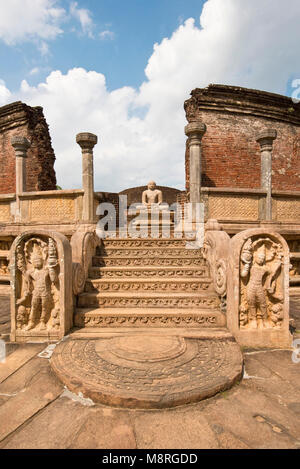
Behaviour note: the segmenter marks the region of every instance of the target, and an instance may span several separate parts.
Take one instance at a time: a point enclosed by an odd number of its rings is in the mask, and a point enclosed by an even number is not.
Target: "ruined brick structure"
[[[11,138],[16,135],[26,137],[32,143],[27,155],[26,168],[27,175],[26,180],[26,192],[37,191],[52,190],[56,189],[56,178],[54,169],[55,155],[52,146],[48,126],[41,107],[31,107],[21,102],[15,102],[0,108],[0,194],[7,194],[15,192],[15,153],[11,143]]]
[[[272,165],[272,190],[281,190],[300,191],[300,105],[293,102],[291,98],[271,93],[231,86],[219,85],[210,85],[206,88],[192,90],[190,99],[185,102],[186,117],[189,123],[196,121],[204,123],[207,129],[202,140],[202,187],[215,187],[260,188],[261,164],[260,147],[256,140],[257,133],[262,129],[276,129],[278,137],[274,142]],[[187,144],[186,155],[186,188],[189,192],[189,150]]]

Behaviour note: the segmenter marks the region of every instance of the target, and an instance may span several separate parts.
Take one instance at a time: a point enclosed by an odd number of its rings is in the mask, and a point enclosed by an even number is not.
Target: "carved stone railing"
[[[10,252],[11,302],[11,340],[19,342],[59,340],[63,338],[73,325],[72,269],[72,256],[70,243],[65,236],[57,232],[42,230],[26,231],[14,240]]]
[[[264,188],[257,189],[224,187],[201,187],[201,196],[204,206],[205,220],[216,219],[221,223],[223,227],[227,232],[234,233],[250,228],[257,227],[263,222],[267,221],[276,224],[280,223],[282,232],[288,231],[292,230],[300,235],[300,191],[272,191],[271,197]],[[269,211],[269,217],[266,216],[267,206]],[[270,200],[272,203],[272,209],[270,213]]]
[[[71,239],[72,257],[73,264],[72,268],[73,288],[73,294],[76,296],[83,292],[86,280],[87,280],[89,267],[91,266],[93,256],[95,255],[96,247],[100,244],[100,240],[96,234],[95,231],[91,230],[89,232],[88,228],[83,225],[73,234]]]
[[[210,273],[212,277],[216,293],[220,296],[223,312],[227,311],[226,310],[227,278],[227,274],[230,236],[224,231],[223,231],[216,219],[209,219],[205,226],[205,234],[203,248],[203,256],[208,263],[210,268]]]

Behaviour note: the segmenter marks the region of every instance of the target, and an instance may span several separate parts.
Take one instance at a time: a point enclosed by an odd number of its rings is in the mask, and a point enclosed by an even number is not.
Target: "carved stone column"
[[[86,222],[93,222],[95,217],[94,212],[94,181],[93,158],[93,149],[96,144],[98,140],[97,136],[91,133],[79,133],[76,137],[76,141],[82,149],[82,186],[84,191],[82,220]]]
[[[17,196],[22,193],[26,191],[26,165],[27,151],[30,146],[30,142],[25,137],[19,136],[14,136],[11,140],[11,144],[15,150],[16,162],[16,194]]]
[[[256,141],[260,144],[261,154],[261,188],[267,191],[266,203],[265,210],[265,221],[272,221],[272,156],[273,142],[277,137],[277,131],[273,129],[268,129],[261,132],[257,135]]]
[[[189,149],[189,176],[190,198],[190,203],[192,203],[193,217],[194,221],[196,217],[196,204],[201,202],[201,182],[202,172],[201,149],[201,144],[202,138],[206,131],[206,124],[199,122],[190,122],[185,128],[185,133],[189,139],[188,141]]]

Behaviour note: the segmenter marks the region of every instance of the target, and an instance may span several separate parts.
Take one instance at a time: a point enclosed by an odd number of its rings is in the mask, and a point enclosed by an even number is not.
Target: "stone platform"
[[[52,368],[67,388],[77,394],[81,392],[85,398],[90,398],[95,402],[117,407],[135,408],[160,408],[173,407],[202,400],[228,388],[242,378],[243,360],[239,345],[231,338],[225,337],[203,339],[179,336],[155,335],[145,333],[138,335],[125,335],[96,339],[78,340],[70,338],[60,343],[56,348],[51,360]]]

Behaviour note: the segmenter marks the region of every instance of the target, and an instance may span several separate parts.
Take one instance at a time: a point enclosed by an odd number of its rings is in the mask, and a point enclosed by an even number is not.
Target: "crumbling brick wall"
[[[196,89],[191,92],[191,98],[185,102],[185,109],[188,122],[198,120],[206,124],[207,130],[202,140],[202,186],[210,187],[260,188],[261,184],[260,160],[261,161],[260,147],[256,140],[257,133],[266,128],[272,128],[277,130],[278,138],[274,141],[272,167],[272,190],[285,190],[300,191],[300,104],[296,104],[288,97],[260,91],[221,85],[211,85],[203,89]],[[189,151],[187,146],[186,153],[186,189],[189,190]]]
[[[15,155],[14,150],[11,145],[11,138],[15,135],[27,137],[31,144],[26,163],[26,191],[56,190],[56,177],[54,168],[55,156],[52,146],[48,126],[41,107],[31,107],[21,102],[16,102],[0,108],[0,193],[6,194],[15,192]]]

